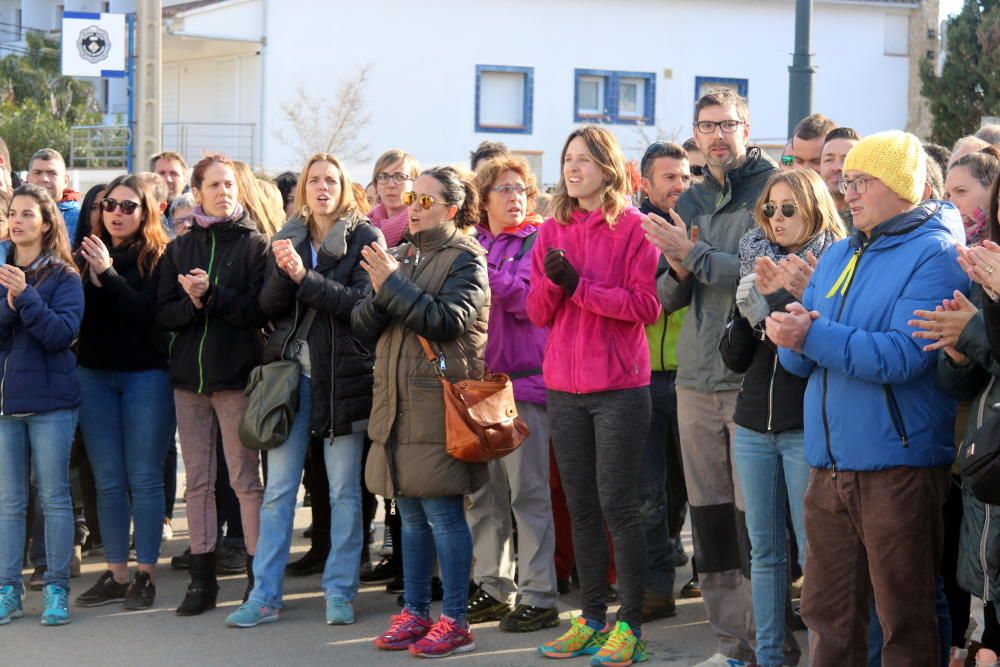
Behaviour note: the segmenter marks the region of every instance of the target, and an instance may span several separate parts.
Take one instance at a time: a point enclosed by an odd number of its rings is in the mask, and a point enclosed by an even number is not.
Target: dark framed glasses
[[[386,184],[391,180],[397,184],[401,185],[409,181],[415,180],[415,179],[407,174],[398,172],[391,174],[387,172],[379,172],[376,177],[376,181],[381,184]]]
[[[416,201],[423,210],[428,210],[435,205],[449,206],[451,205],[445,202],[437,201],[430,196],[425,194],[418,194],[412,191],[408,191],[403,193],[401,197],[402,201],[406,206],[410,206]]]
[[[140,203],[129,200],[125,200],[119,201],[109,197],[106,197],[101,200],[101,208],[106,212],[111,213],[120,207],[122,211],[125,215],[131,215],[140,207]]]
[[[699,121],[695,123],[698,131],[702,134],[714,134],[719,127],[725,133],[734,133],[745,122],[741,120],[728,119],[721,121]]]
[[[702,165],[692,165],[690,168],[691,175],[696,177],[700,177],[704,176],[705,172],[705,167]]]
[[[771,219],[779,210],[784,218],[792,217],[798,211],[798,206],[793,203],[784,203],[779,206],[771,203],[767,203],[762,206],[762,213],[766,219]]]

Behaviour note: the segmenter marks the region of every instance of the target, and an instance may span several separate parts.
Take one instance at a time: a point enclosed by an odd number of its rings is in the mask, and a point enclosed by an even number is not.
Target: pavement
[[[182,599],[188,581],[187,572],[172,571],[168,561],[188,546],[183,502],[178,502],[173,539],[164,542],[157,577],[157,598],[154,608],[143,612],[126,612],[118,605],[84,609],[71,604],[72,624],[52,629],[40,625],[41,593],[29,591],[24,603],[25,617],[0,628],[0,653],[4,667],[81,667],[85,666],[118,667],[192,666],[303,665],[373,665],[388,667],[413,664],[416,659],[405,653],[375,651],[371,640],[386,628],[390,614],[398,613],[395,595],[385,594],[383,585],[362,587],[355,602],[356,623],[349,626],[327,626],[324,621],[324,600],[319,576],[285,579],[285,606],[279,622],[248,629],[227,629],[224,616],[239,606],[246,581],[243,575],[220,577],[219,608],[198,617],[179,618],[172,611]],[[535,633],[516,634],[501,632],[495,623],[473,626],[477,651],[443,659],[446,663],[476,667],[547,666],[553,664],[536,654],[536,645],[560,634],[571,616],[579,613],[579,593],[576,589],[558,599],[563,621],[560,627]],[[676,616],[644,625],[650,651],[649,666],[690,666],[710,656],[716,645],[700,599],[678,600]],[[71,600],[94,583],[105,567],[99,556],[83,559],[82,577],[72,580]],[[309,548],[301,533],[310,521],[309,509],[298,507],[291,559],[295,559]],[[690,577],[689,565],[677,572],[677,589]],[[566,667],[589,665],[584,657],[565,662]],[[806,645],[804,632],[796,635],[802,647]],[[435,603],[431,614],[439,614],[439,603]],[[691,535],[685,533],[689,553]]]

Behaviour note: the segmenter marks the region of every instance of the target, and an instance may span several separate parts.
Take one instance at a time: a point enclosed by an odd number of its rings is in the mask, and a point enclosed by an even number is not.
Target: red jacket
[[[645,238],[640,225],[641,213],[631,206],[622,212],[613,230],[606,222],[601,211],[575,210],[568,225],[551,218],[544,223],[532,253],[531,281],[527,302],[527,313],[537,327],[551,327],[543,360],[543,374],[546,387],[552,390],[575,393],[587,393],[648,386],[650,381],[650,365],[644,325],[654,323],[661,312],[654,283],[659,253]],[[571,298],[544,275],[544,257],[549,248],[561,248],[581,278]]]

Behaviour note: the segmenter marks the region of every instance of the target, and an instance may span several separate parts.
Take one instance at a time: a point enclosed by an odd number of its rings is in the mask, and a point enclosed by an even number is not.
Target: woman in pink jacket
[[[532,271],[526,311],[537,327],[551,327],[543,360],[553,443],[570,510],[575,557],[583,596],[583,613],[561,637],[538,648],[543,656],[557,658],[589,654],[593,665],[629,665],[646,657],[640,631],[646,552],[635,484],[651,412],[649,395],[650,365],[643,325],[655,322],[660,310],[655,291],[656,249],[646,242],[640,226],[641,213],[629,205],[630,181],[624,156],[611,132],[591,125],[571,132],[562,152],[562,175],[553,200],[554,217],[544,223],[532,255]],[[615,626],[605,625],[608,552],[604,530],[605,522],[613,542],[622,605]]]

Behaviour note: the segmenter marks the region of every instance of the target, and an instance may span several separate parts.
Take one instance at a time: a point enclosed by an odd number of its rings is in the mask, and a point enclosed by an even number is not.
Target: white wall
[[[748,79],[754,141],[783,144],[787,127],[788,71],[794,39],[794,3],[788,0],[704,1],[603,0],[508,0],[501,5],[432,0],[415,3],[392,0],[362,3],[297,0],[294,13],[284,1],[265,0],[266,10],[264,164],[273,169],[298,166],[290,151],[273,138],[274,129],[287,126],[279,104],[292,98],[299,84],[315,95],[332,98],[340,82],[365,63],[374,63],[366,98],[373,118],[365,133],[372,159],[385,148],[399,146],[414,154],[425,165],[466,160],[469,150],[485,139],[502,140],[513,149],[544,151],[544,182],[558,180],[558,157],[566,134],[573,128],[574,68],[656,72],[656,127],[683,140],[689,136],[696,75]],[[884,56],[884,14],[906,12],[885,7],[818,3],[814,7],[815,109],[864,133],[906,125],[908,58]],[[475,64],[534,66],[534,121],[531,135],[474,132]],[[611,126],[631,158],[641,154],[645,141],[634,126]],[[368,180],[371,161],[352,167],[358,181]],[[663,78],[664,68],[672,69],[672,79]],[[655,128],[645,128],[647,137],[656,136]]]

